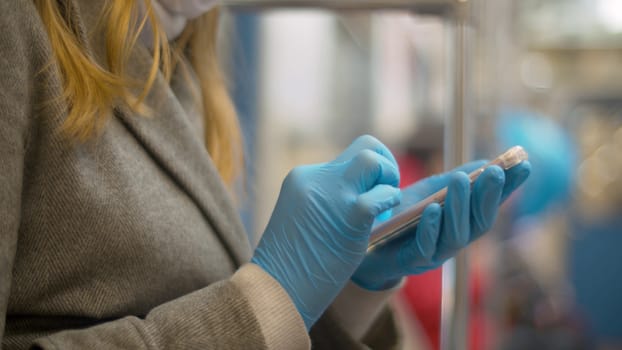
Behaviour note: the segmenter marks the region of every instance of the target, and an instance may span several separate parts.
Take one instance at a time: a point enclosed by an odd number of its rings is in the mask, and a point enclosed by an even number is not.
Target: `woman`
[[[217,15],[209,1],[18,0],[0,3],[0,78],[4,86],[0,95],[0,310],[2,349],[79,349],[86,348],[127,349],[221,348],[274,349],[323,348],[361,348],[370,326],[403,276],[435,267],[485,231],[493,221],[500,201],[525,179],[529,171],[528,163],[507,175],[497,167],[486,170],[471,190],[464,172],[456,172],[425,180],[401,192],[396,189],[398,174],[394,158],[382,144],[369,136],[359,138],[334,161],[294,169],[284,182],[276,208],[257,249],[253,253],[224,185],[234,183],[240,157],[237,123],[217,69],[213,48]],[[433,205],[426,210],[422,223],[411,236],[370,255],[364,255],[373,218],[400,203],[414,201],[444,185],[450,185],[446,208]]]

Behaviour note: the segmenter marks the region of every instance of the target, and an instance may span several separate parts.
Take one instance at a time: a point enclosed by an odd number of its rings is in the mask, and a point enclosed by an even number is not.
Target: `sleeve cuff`
[[[303,320],[289,296],[279,283],[257,265],[249,263],[243,266],[232,276],[231,280],[248,300],[259,323],[267,345],[269,349],[310,349],[310,339]]]
[[[394,287],[390,289],[379,291],[371,291],[358,286],[355,282],[350,281],[336,298],[332,305],[332,309],[336,319],[343,328],[355,339],[362,339],[378,316],[386,305],[391,296],[403,286],[404,279]]]

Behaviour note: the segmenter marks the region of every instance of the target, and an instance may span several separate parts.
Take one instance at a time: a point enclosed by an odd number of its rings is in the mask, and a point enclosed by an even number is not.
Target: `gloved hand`
[[[349,279],[364,257],[368,243],[370,231],[375,217],[382,212],[398,204],[402,194],[397,187],[399,180],[399,173],[395,164],[382,154],[386,148],[370,136],[364,136],[359,138],[334,161],[327,163],[297,167],[290,172],[284,181],[275,209],[251,261],[262,268],[279,282],[288,293],[309,329],[333,300]]]
[[[369,290],[382,290],[396,285],[404,276],[421,273],[438,267],[448,259],[452,257],[461,249],[490,229],[495,220],[499,206],[508,195],[524,182],[530,173],[531,165],[527,160],[505,172],[499,167],[495,166],[489,167],[480,175],[471,188],[467,174],[485,164],[484,160],[466,164],[452,171],[424,179],[404,189],[401,204],[394,209],[395,214],[448,185],[444,209],[437,204],[430,205],[425,209],[420,222],[410,233],[372,251],[367,255],[351,279],[360,286]]]

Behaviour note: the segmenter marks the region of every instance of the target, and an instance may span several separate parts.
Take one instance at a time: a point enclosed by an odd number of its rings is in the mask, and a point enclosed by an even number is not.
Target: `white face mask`
[[[203,14],[219,4],[221,0],[152,0],[152,5],[157,15],[161,25],[169,40],[172,40],[179,36],[184,29],[187,21]],[[147,46],[151,46],[153,38],[153,33],[150,26],[147,25],[141,34],[141,39]],[[145,11],[143,2],[139,2],[141,4],[141,10]]]
[[[156,3],[160,5],[171,14],[178,15],[183,17],[187,19],[191,19],[197,17],[211,9],[220,2],[217,0],[152,0]]]

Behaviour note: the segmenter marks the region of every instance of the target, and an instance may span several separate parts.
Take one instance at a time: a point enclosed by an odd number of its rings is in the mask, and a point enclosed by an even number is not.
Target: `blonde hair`
[[[103,67],[87,54],[77,34],[78,29],[73,21],[72,9],[55,0],[34,0],[48,34],[53,52],[63,78],[63,89],[61,98],[66,101],[69,109],[61,131],[72,140],[83,142],[97,135],[104,126],[114,105],[124,104],[133,110],[148,115],[148,107],[142,104],[152,87],[160,70],[168,81],[176,64],[183,64],[185,55],[198,76],[205,128],[205,145],[222,178],[228,185],[232,185],[242,166],[242,142],[236,112],[227,90],[224,77],[219,66],[216,49],[216,39],[219,15],[217,8],[191,21],[173,48],[169,47],[168,40],[160,27],[150,0],[143,0],[147,10],[143,19],[138,16],[138,0],[110,0],[106,3],[100,25],[105,35],[107,67]],[[131,51],[137,42],[140,32],[148,22],[153,29],[153,63],[144,83],[138,83],[126,73],[125,68]],[[143,86],[137,95],[131,93],[132,88]]]

